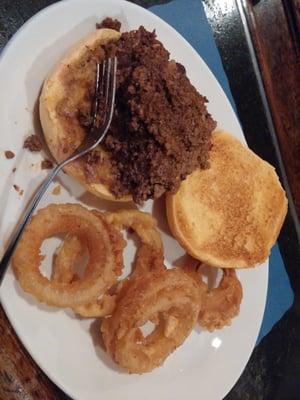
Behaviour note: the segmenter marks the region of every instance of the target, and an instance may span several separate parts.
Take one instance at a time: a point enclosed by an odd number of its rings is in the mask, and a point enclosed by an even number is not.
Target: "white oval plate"
[[[142,376],[128,374],[116,367],[97,342],[97,322],[76,318],[69,312],[49,308],[39,304],[31,297],[22,293],[10,269],[7,273],[1,289],[1,302],[17,334],[33,358],[48,376],[73,399],[92,400],[102,398],[108,400],[160,399],[164,400],[189,399],[221,400],[232,387],[242,372],[253,350],[262,320],[265,305],[268,275],[268,263],[262,267],[238,272],[244,291],[240,314],[229,327],[210,333],[195,329],[183,345],[169,357],[162,367]],[[22,149],[24,137],[38,128],[34,110],[42,82],[51,68],[71,45],[88,33],[94,30],[95,23],[107,16],[116,17],[122,22],[122,30],[136,29],[141,24],[150,30],[156,29],[158,37],[176,60],[185,65],[189,77],[198,90],[209,99],[209,110],[218,122],[218,126],[230,131],[240,140],[244,140],[242,130],[229,102],[217,81],[201,58],[187,42],[171,27],[153,14],[138,6],[119,0],[71,0],[57,3],[38,13],[19,30],[2,53],[0,64],[1,87],[0,96],[0,130],[1,134],[0,153],[0,234],[2,249],[33,191],[47,174],[39,168],[41,155],[30,153]],[[62,174],[59,180],[64,184],[60,196],[53,196],[50,189],[41,207],[52,202],[76,202],[104,209],[114,207],[109,203],[98,200],[82,191],[75,183]],[[162,201],[148,202],[144,209],[153,213],[158,218],[164,242],[167,262],[178,264],[184,252],[170,235],[168,230]],[[7,161],[2,153],[9,149],[16,153],[16,158]],[[18,185],[25,191],[22,197],[12,187],[13,183]],[[126,253],[127,263],[135,248],[130,244]],[[42,248],[49,253],[53,244],[48,242]],[[13,173],[13,166],[18,169]]]

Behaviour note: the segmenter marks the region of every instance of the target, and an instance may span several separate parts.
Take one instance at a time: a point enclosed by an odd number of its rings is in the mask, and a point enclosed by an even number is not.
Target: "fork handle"
[[[0,263],[0,288],[7,268],[12,255],[19,240],[23,232],[33,213],[40,201],[44,194],[55,177],[60,171],[64,165],[63,163],[58,165],[54,168],[46,179],[37,191],[29,204],[26,209],[20,221],[12,235],[7,248],[4,254]]]

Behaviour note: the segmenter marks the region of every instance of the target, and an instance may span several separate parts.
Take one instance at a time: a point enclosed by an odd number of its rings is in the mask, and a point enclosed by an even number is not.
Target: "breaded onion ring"
[[[61,283],[69,283],[77,278],[73,268],[74,264],[81,258],[86,249],[84,245],[77,236],[68,235],[65,239],[55,258],[53,280],[56,280]],[[115,257],[114,270],[117,276],[121,275],[123,267],[123,251],[126,244],[125,240],[123,240],[121,234],[110,224],[106,221],[105,214],[93,209],[91,212],[97,217],[101,219],[102,223],[105,224],[109,234],[109,237],[113,245],[113,252]]]
[[[134,210],[120,210],[113,213],[106,213],[106,220],[119,230],[126,229],[132,229],[137,235],[140,241],[139,247],[137,251],[134,267],[132,272],[128,278],[130,279],[140,273],[150,272],[159,269],[165,269],[164,264],[163,246],[160,234],[159,233],[156,228],[157,224],[156,220],[150,214]]]
[[[162,251],[163,247],[160,235],[156,229],[157,223],[155,219],[150,214],[143,212],[135,210],[124,209],[109,213],[105,214],[107,221],[119,230],[127,228],[130,228],[136,232],[142,244],[147,244],[152,247]]]
[[[130,277],[140,272],[147,272],[164,268],[163,263],[163,248],[160,236],[156,229],[156,222],[154,218],[148,214],[133,210],[123,210],[112,213],[103,214],[93,209],[93,214],[103,220],[110,231],[110,236],[117,229],[131,228],[136,232],[141,242],[138,248],[133,272]],[[84,246],[77,237],[67,237],[64,242],[63,245],[58,253],[55,261],[54,278],[63,283],[67,283],[77,278],[75,277],[72,267],[85,250]],[[100,317],[111,314],[115,306],[116,294],[107,292],[93,303],[81,305],[77,307],[72,307],[74,311],[84,317]],[[119,250],[123,250],[123,247],[115,250],[116,262],[118,267],[116,273],[120,275],[124,264],[120,265],[120,261]],[[128,279],[118,282],[116,292],[119,292]],[[114,236],[110,238],[114,242]]]
[[[234,269],[222,269],[223,276],[217,288],[209,289],[206,283],[204,283],[201,268],[201,264],[196,263],[198,265],[184,267],[185,272],[196,280],[202,293],[202,306],[199,313],[198,320],[201,327],[211,332],[217,329],[220,329],[231,324],[232,319],[239,314],[240,306],[243,296],[243,292],[241,284],[237,277],[236,273]]]
[[[74,264],[80,259],[86,250],[85,247],[76,236],[68,236],[64,241],[55,259],[53,280],[62,283],[69,283],[80,278],[74,273],[73,268]],[[115,298],[116,296],[105,293],[93,302],[72,307],[74,312],[82,317],[100,317],[108,315],[112,313],[115,306]],[[115,266],[117,261],[115,259]]]
[[[85,250],[84,246],[81,242],[78,237],[68,235],[65,239],[55,258],[54,265],[54,271],[52,280],[57,282],[64,283],[71,283],[76,277],[73,268],[74,265],[82,255]]]
[[[199,314],[198,321],[201,326],[211,332],[217,329],[220,329],[231,324],[232,319],[239,314],[240,306],[243,295],[242,287],[240,282],[237,277],[234,269],[222,269],[223,275],[218,287],[208,290],[203,300],[203,306]]]
[[[54,275],[53,279],[63,283],[68,283],[78,279],[73,270],[73,266],[84,253],[86,248],[76,236],[68,236],[65,240],[55,259],[54,271]],[[72,307],[73,311],[83,317],[100,317],[111,314],[115,306],[115,296],[105,293],[91,303],[81,305],[74,307]],[[107,223],[103,213],[93,210],[92,213],[97,217],[101,219],[108,229],[110,239],[113,245],[114,265],[114,271],[117,277],[121,275],[123,267],[123,251],[126,243],[119,232],[110,224]]]
[[[112,316],[104,319],[101,326],[104,343],[108,352],[117,363],[132,373],[140,373],[148,372],[161,365],[170,353],[180,346],[190,333],[197,320],[201,303],[201,294],[198,286],[194,280],[189,277],[181,270],[177,269],[161,270],[136,276],[134,280],[129,281],[125,291],[122,290],[117,302],[117,306]],[[154,331],[144,338],[141,328],[149,320],[156,324]]]
[[[23,290],[31,294],[41,302],[52,306],[63,307],[73,307],[92,302],[100,295],[106,292],[116,281],[114,247],[110,239],[109,232],[102,220],[80,205],[70,204],[61,205],[53,204],[37,212],[28,225],[17,247],[12,260],[13,266],[17,277]],[[61,283],[54,280],[52,281],[43,276],[39,270],[40,264],[43,258],[40,253],[41,244],[45,239],[61,233],[67,233],[78,237],[88,250],[89,260],[82,278],[68,283]]]

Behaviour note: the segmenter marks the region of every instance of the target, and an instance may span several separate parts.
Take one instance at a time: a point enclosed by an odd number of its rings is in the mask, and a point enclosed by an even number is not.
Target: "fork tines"
[[[116,82],[117,60],[116,56],[103,61],[101,64],[99,63],[96,64],[96,69],[95,90],[94,99],[92,109],[92,120],[91,131],[97,130],[97,120],[100,116],[104,124],[110,123],[112,116],[114,102],[115,98]]]

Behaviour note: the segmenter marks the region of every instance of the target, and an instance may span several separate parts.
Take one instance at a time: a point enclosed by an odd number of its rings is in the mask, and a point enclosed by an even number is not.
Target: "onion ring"
[[[120,230],[126,229],[132,229],[137,235],[140,241],[140,245],[137,251],[134,267],[132,272],[129,276],[130,279],[138,274],[165,268],[163,264],[164,258],[162,241],[159,233],[156,228],[157,224],[156,220],[149,214],[135,210],[119,210],[113,213],[106,213],[106,220],[116,228]]]
[[[78,279],[74,273],[73,266],[83,254],[86,248],[79,238],[75,236],[68,235],[65,239],[55,259],[53,279],[61,283],[69,283],[74,280]],[[123,250],[126,244],[125,240],[121,239],[121,235],[112,225],[107,223],[104,212],[103,214],[96,210],[90,211],[103,222],[108,230],[110,239],[113,245],[115,260],[114,270],[117,276],[121,275],[123,267],[123,255],[122,257]]]
[[[196,283],[179,268],[157,270],[151,273],[141,274],[130,280],[126,288],[125,294],[118,299],[117,305],[112,316],[104,319],[101,326],[101,330],[106,350],[118,364],[132,373],[140,373],[148,372],[162,364],[169,354],[182,344],[193,328],[197,320],[201,303],[201,293]],[[148,320],[157,323],[154,331],[145,337],[140,329]]]
[[[54,265],[54,271],[52,280],[62,283],[71,283],[74,279],[78,279],[75,275],[72,267],[78,260],[81,256],[85,249],[84,245],[81,242],[78,237],[68,235],[64,240],[63,244],[59,250],[55,258]]]
[[[154,218],[148,214],[133,210],[123,210],[112,213],[103,214],[93,209],[93,214],[103,220],[112,232],[116,229],[120,230],[126,228],[131,228],[136,232],[141,242],[137,251],[135,263],[133,271],[130,275],[130,279],[138,273],[142,273],[155,270],[163,267],[163,248],[160,236],[156,229],[156,222]],[[72,267],[84,251],[84,247],[78,238],[74,237],[67,237],[57,255],[55,262],[54,279],[58,279],[62,283],[67,283],[76,279]],[[92,303],[81,305],[77,307],[73,307],[73,311],[84,317],[100,317],[111,314],[115,306],[116,294],[107,292],[101,297]],[[121,258],[118,251],[124,249],[119,247],[115,253],[117,261],[117,276],[121,274],[123,265],[119,262]],[[115,291],[116,293],[120,291],[127,282],[129,278],[119,282]],[[110,238],[114,243],[114,237]]]
[[[157,223],[155,219],[150,214],[136,210],[119,210],[112,213],[106,213],[105,215],[107,222],[111,224],[116,228],[120,230],[126,228],[130,228],[136,232],[141,242],[159,250],[163,251],[163,247],[160,235],[156,229]]]
[[[75,264],[82,255],[85,250],[84,246],[76,236],[69,236],[64,240],[63,244],[56,257],[54,267],[54,273],[53,280],[63,283],[69,283],[79,278],[74,274],[72,266]],[[91,303],[76,306],[71,308],[74,312],[82,317],[90,318],[91,317],[100,317],[108,315],[112,313],[115,307],[115,295],[110,295],[105,293],[98,299]],[[116,259],[116,265],[119,265],[118,256]],[[119,249],[122,251],[124,246]]]
[[[220,329],[231,324],[232,319],[239,314],[241,301],[243,296],[243,292],[241,284],[237,277],[234,269],[222,269],[223,275],[218,287],[208,290],[204,299],[203,307],[200,311],[198,319],[200,325],[204,328],[211,332],[217,329]]]
[[[198,262],[196,266],[183,267],[185,272],[196,280],[202,293],[202,306],[199,313],[198,320],[200,326],[205,329],[211,332],[217,329],[220,329],[231,324],[232,319],[239,314],[240,306],[243,295],[242,285],[238,279],[234,269],[222,269],[223,276],[217,288],[209,289],[206,283],[203,282],[203,278],[200,266],[202,266]]]
[[[116,282],[117,276],[114,267],[114,250],[107,227],[102,220],[80,205],[70,204],[60,205],[52,204],[38,211],[36,215],[32,218],[23,235],[17,247],[12,260],[14,270],[23,290],[30,293],[41,302],[51,306],[64,307],[74,307],[95,301],[99,295],[103,294]],[[59,233],[67,233],[78,237],[86,247],[89,253],[89,260],[83,278],[75,280],[68,284],[49,280],[41,274],[39,267],[43,257],[40,254],[40,248],[43,240]]]

